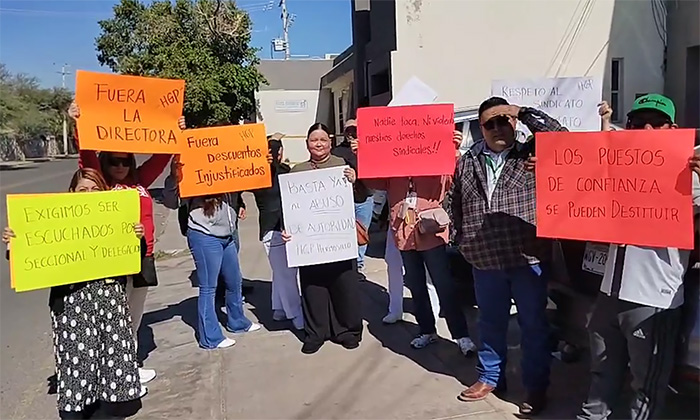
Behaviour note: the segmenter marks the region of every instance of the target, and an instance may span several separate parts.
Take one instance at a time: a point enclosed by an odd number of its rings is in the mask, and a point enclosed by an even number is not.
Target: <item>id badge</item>
[[[411,209],[415,210],[417,206],[417,195],[415,192],[412,192],[408,193],[405,199],[405,202],[407,209]]]

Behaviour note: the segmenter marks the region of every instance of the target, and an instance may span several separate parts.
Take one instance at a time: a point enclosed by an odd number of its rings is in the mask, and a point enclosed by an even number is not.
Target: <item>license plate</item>
[[[582,270],[602,276],[604,273],[609,247],[606,245],[592,243],[588,242],[586,246],[582,261]]]

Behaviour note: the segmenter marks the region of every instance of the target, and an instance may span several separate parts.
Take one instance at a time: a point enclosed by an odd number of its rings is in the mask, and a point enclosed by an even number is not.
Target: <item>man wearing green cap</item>
[[[591,382],[588,397],[576,419],[583,420],[603,420],[608,418],[622,390],[628,364],[631,372],[633,396],[630,409],[632,419],[657,418],[662,407],[672,369],[681,317],[680,307],[684,301],[683,277],[688,267],[691,251],[672,248],[657,248],[627,245],[610,245],[600,293],[589,322],[591,361]],[[637,99],[627,117],[626,129],[675,129],[675,106],[669,98],[658,94],[648,94]],[[690,159],[690,167],[694,171],[692,196],[697,229],[697,217],[700,210],[700,158],[696,155]]]

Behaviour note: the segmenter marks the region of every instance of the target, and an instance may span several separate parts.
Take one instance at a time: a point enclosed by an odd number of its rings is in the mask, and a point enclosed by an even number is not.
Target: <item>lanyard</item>
[[[414,183],[412,177],[409,177],[408,180],[409,184],[408,185],[408,192],[411,193],[415,192],[415,188]]]
[[[494,177],[497,177],[498,171],[504,166],[506,159],[502,159],[501,163],[497,165],[495,163],[493,159],[490,155],[486,154],[484,154],[486,166],[490,169]]]

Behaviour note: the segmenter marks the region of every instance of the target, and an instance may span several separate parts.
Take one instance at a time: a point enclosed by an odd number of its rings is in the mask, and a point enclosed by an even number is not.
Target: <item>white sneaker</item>
[[[141,389],[140,391],[139,398],[142,398],[148,394],[148,389],[145,385],[141,385]]]
[[[403,319],[403,313],[398,312],[400,313],[388,313],[382,320],[383,323],[388,324],[393,324]]]
[[[465,356],[466,356],[470,353],[475,353],[477,350],[477,348],[473,341],[468,337],[463,337],[456,340],[461,352]]]
[[[138,370],[141,384],[145,384],[151,381],[156,378],[156,371],[152,369],[148,369],[140,368]]]
[[[222,342],[217,345],[217,348],[222,349],[231,347],[236,344],[236,341],[232,339],[228,338],[225,338]]]
[[[272,317],[274,321],[283,321],[287,320],[287,318],[283,310],[275,310],[273,311],[273,315]]]
[[[438,338],[437,334],[422,334],[416,338],[411,341],[410,345],[415,349],[421,349],[426,347],[431,344],[436,342]]]
[[[261,325],[256,323],[252,323],[248,329],[244,332],[247,333],[254,332],[259,330],[263,327]]]

